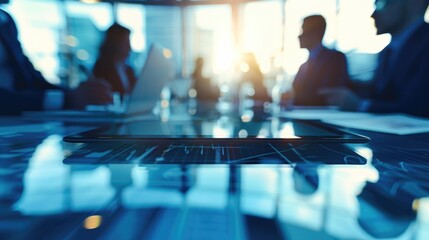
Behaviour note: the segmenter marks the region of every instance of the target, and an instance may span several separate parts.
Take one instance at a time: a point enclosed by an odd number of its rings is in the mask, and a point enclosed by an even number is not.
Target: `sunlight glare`
[[[296,136],[293,124],[292,122],[287,122],[283,124],[279,132],[281,138],[298,138],[300,137]]]

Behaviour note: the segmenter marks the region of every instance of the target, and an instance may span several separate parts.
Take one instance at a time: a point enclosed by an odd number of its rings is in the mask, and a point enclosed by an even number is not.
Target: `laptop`
[[[308,163],[339,164],[365,164],[366,160],[346,145],[332,143],[367,143],[370,139],[364,136],[340,130],[317,121],[301,120],[277,119],[247,122],[229,119],[226,123],[220,120],[170,121],[136,121],[117,124],[113,124],[63,137],[64,142],[85,143],[78,148],[74,148],[64,160],[64,164],[285,164]]]
[[[170,55],[169,50],[157,44],[152,44],[149,50],[148,56],[144,65],[139,75],[135,86],[129,97],[120,108],[113,108],[109,106],[103,106],[93,107],[92,110],[70,110],[48,111],[29,111],[23,112],[22,117],[33,119],[51,119],[69,121],[114,122],[121,121],[125,118],[151,113],[159,100],[162,91],[167,82],[173,79],[175,74],[175,67]]]

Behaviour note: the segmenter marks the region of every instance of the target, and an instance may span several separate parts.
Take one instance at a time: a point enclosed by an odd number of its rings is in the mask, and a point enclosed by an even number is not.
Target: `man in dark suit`
[[[64,108],[82,108],[88,104],[101,104],[111,102],[112,98],[108,84],[101,81],[87,81],[82,84],[76,89],[68,90],[62,89],[47,82],[40,72],[36,70],[30,61],[24,54],[17,36],[18,34],[16,26],[11,16],[0,8],[0,114],[18,114],[22,111],[29,110],[54,110]],[[9,2],[4,0],[0,0],[0,4]]]
[[[302,32],[299,37],[300,47],[308,49],[309,53],[309,57],[307,61],[301,65],[293,83],[294,105],[325,105],[326,103],[324,97],[318,93],[320,89],[328,87],[340,87],[345,85],[348,78],[347,65],[346,59],[344,54],[335,50],[329,49],[322,45],[322,40],[324,36],[326,27],[326,21],[321,15],[313,15],[305,18],[302,25]]]
[[[429,24],[424,22],[424,18],[425,12],[429,3],[429,0],[377,0],[375,3],[376,7],[372,17],[375,21],[377,29],[377,34],[391,33],[392,37],[390,44],[379,53],[379,64],[372,83],[372,89],[366,90],[370,98],[362,98],[346,88],[328,89],[321,90],[321,93],[326,95],[329,103],[337,105],[345,110],[362,111],[384,113],[398,112],[416,115],[420,116],[429,117],[429,99],[428,95],[429,85]]]

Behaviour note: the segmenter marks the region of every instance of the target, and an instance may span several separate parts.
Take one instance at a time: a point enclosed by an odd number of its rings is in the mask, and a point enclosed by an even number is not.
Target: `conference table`
[[[120,151],[117,143],[70,143],[62,141],[64,136],[99,127],[101,123],[70,121],[66,119],[29,119],[18,116],[2,116],[0,120],[0,239],[387,239],[429,239],[429,133],[399,135],[347,128],[345,130],[368,136],[371,140],[367,143],[323,143],[287,144],[277,152],[269,152],[263,144],[243,147],[250,151],[259,151],[260,155],[236,161],[209,162],[206,155],[216,150],[197,146],[187,150],[188,158],[172,148],[159,150],[156,154],[164,156],[164,161],[145,162],[145,153],[135,157],[129,157],[142,149],[138,142],[122,142]],[[196,118],[200,110],[187,108],[184,115],[176,114],[178,107],[161,110],[149,118],[161,121],[175,121],[174,115],[182,120]],[[241,111],[245,116],[257,116],[259,111],[252,113]],[[225,118],[224,114],[210,114],[211,117]],[[278,161],[287,154],[289,161]],[[226,146],[221,151],[234,151]]]

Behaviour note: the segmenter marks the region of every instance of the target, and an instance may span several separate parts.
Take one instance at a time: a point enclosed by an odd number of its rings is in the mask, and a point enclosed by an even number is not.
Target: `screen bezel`
[[[111,128],[117,128],[123,124],[130,124],[126,123],[112,124],[90,130],[67,136],[62,139],[66,142],[93,142],[128,141],[142,141],[158,143],[171,143],[175,142],[198,143],[198,142],[205,143],[223,143],[231,141],[235,143],[240,142],[258,142],[262,141],[283,142],[291,143],[306,142],[319,142],[324,143],[328,142],[337,143],[365,143],[371,140],[367,137],[359,134],[353,133],[330,126],[319,121],[311,120],[295,120],[285,119],[285,121],[295,122],[299,122],[319,128],[322,130],[335,134],[335,136],[302,136],[298,138],[261,138],[253,137],[241,138],[237,137],[229,138],[218,138],[196,137],[185,138],[181,137],[174,137],[138,135],[106,135],[102,133]],[[266,122],[270,120],[266,120],[261,122]]]

